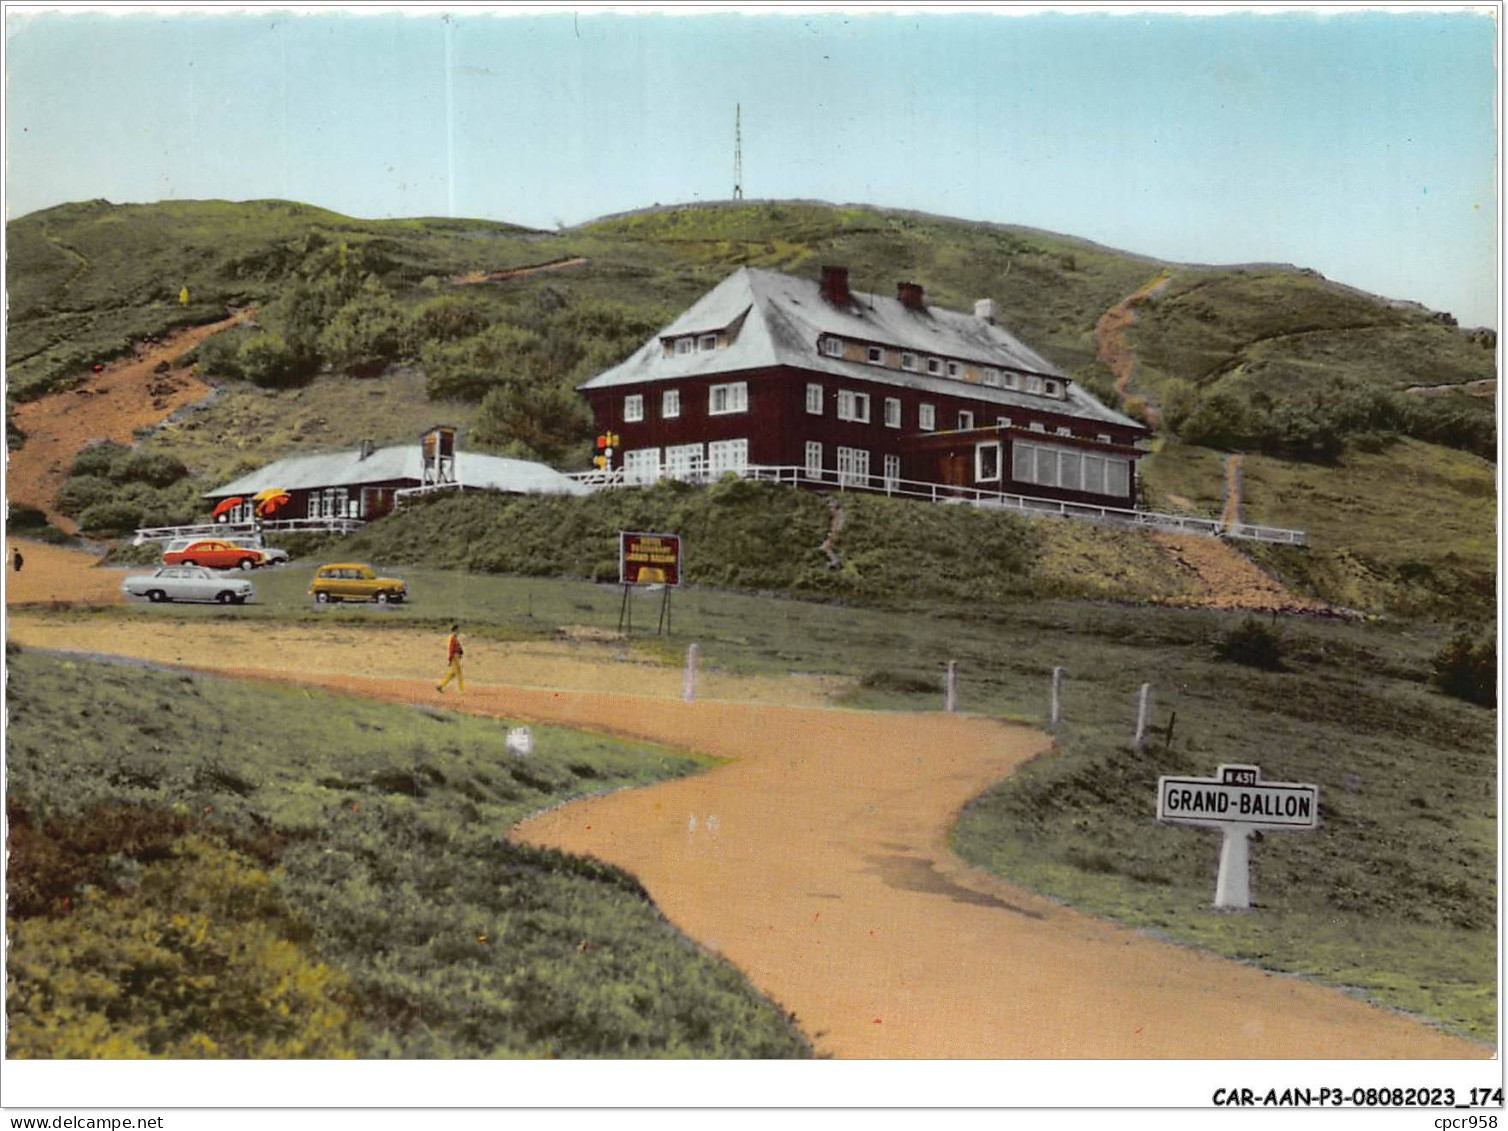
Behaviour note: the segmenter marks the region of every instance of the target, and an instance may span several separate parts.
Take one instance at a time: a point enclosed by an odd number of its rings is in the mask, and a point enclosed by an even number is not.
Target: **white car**
[[[166,566],[150,574],[129,576],[121,582],[122,591],[128,596],[144,597],[155,603],[167,601],[194,601],[242,604],[255,597],[255,589],[251,582],[202,567],[180,566]]]
[[[235,545],[242,548],[258,550],[263,556],[262,566],[267,567],[288,563],[291,559],[288,551],[279,548],[262,545],[259,539],[237,538],[229,539]]]

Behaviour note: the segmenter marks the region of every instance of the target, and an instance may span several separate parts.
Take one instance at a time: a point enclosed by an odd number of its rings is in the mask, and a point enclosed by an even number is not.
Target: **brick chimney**
[[[902,305],[913,310],[925,310],[924,291],[922,285],[911,282],[899,282],[897,296]]]
[[[828,303],[838,306],[848,306],[854,303],[848,280],[848,268],[841,266],[829,266],[823,265],[822,270],[821,290],[824,298]]]

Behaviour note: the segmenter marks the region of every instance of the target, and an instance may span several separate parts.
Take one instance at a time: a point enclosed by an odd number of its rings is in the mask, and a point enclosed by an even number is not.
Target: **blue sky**
[[[9,216],[76,199],[294,198],[362,217],[462,214],[550,228],[655,203],[727,198],[731,191],[734,104],[742,103],[745,195],[863,202],[1050,229],[1162,258],[1201,262],[1290,261],[1368,290],[1454,312],[1464,324],[1497,324],[1496,21],[1485,11],[1176,14],[1168,11],[819,15],[747,8],[700,15],[617,11],[525,15],[460,8],[447,28],[439,9],[351,12],[11,11],[6,23],[6,211]]]

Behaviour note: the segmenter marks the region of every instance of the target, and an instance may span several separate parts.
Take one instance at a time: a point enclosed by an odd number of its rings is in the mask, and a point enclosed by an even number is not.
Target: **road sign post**
[[[1318,827],[1318,786],[1312,784],[1262,781],[1259,766],[1234,764],[1219,766],[1216,778],[1159,777],[1157,809],[1158,822],[1219,829],[1223,838],[1214,904],[1218,909],[1241,910],[1250,908],[1250,835],[1257,830],[1312,830]]]

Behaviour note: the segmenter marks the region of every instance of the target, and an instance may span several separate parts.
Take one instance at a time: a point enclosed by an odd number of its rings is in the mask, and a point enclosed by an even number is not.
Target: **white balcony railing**
[[[677,470],[677,474],[659,477],[703,484],[730,473],[746,479],[788,485],[855,490],[948,503],[1013,510],[1030,515],[1045,515],[1150,528],[1164,531],[1299,545],[1307,543],[1304,531],[1242,523],[1227,527],[1217,519],[1027,496],[983,488],[909,480],[879,475],[862,475],[851,471],[817,470],[799,466],[749,465],[729,471]],[[595,470],[570,474],[575,480],[595,489],[647,485],[655,478],[640,472],[628,478],[622,470],[606,471]]]

